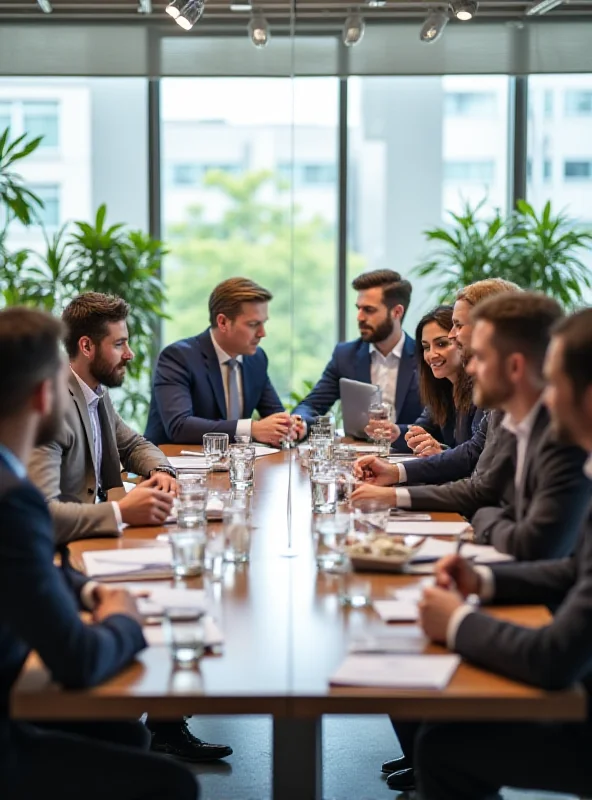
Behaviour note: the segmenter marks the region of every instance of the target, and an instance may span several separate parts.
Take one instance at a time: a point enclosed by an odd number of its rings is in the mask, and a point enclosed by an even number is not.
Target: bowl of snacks
[[[407,564],[424,541],[423,537],[411,545],[400,536],[377,535],[364,536],[348,543],[345,549],[354,570],[361,571],[388,572],[400,572],[405,564]]]

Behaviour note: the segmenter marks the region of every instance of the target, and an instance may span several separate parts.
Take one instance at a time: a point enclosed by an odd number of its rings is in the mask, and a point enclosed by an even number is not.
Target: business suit
[[[85,399],[76,376],[71,372],[68,382],[69,397],[62,426],[55,440],[47,445],[35,449],[29,464],[29,477],[48,501],[54,523],[57,544],[84,538],[100,536],[117,536],[119,531],[112,503],[97,503],[97,469],[90,417]],[[129,471],[147,477],[151,470],[167,464],[167,459],[161,451],[126,425],[113,407],[106,391],[99,407],[102,440],[101,489],[106,493],[109,489],[122,486],[121,464]]]
[[[461,623],[456,634],[455,649],[463,658],[499,674],[548,690],[558,690],[581,681],[589,696],[592,692],[592,509],[590,509],[580,532],[576,554],[560,560],[502,565],[493,568],[495,587],[494,602],[501,604],[546,604],[557,609],[552,624],[539,628],[526,628],[479,613],[469,614]],[[588,761],[592,746],[592,719],[583,724],[534,724],[463,724],[426,726],[419,734],[416,754],[421,797],[427,800],[483,800],[504,785],[589,796],[592,792],[592,776]]]
[[[351,342],[341,343],[336,346],[330,360],[317,384],[304,400],[294,409],[293,413],[301,415],[309,427],[317,417],[326,413],[340,397],[339,380],[345,378],[371,384],[371,356],[368,342],[358,339]],[[401,436],[394,445],[403,449],[406,447],[403,437],[409,425],[414,423],[423,410],[420,402],[414,339],[406,335],[400,360],[397,378],[395,403],[397,423],[401,429]]]
[[[65,558],[62,568],[54,566],[54,537],[51,517],[41,494],[29,481],[18,476],[0,454],[0,796],[5,800],[27,800],[47,794],[69,800],[83,796],[89,800],[123,800],[130,797],[147,800],[166,796],[191,799],[196,797],[195,783],[190,774],[175,764],[140,751],[141,738],[133,724],[101,726],[94,731],[92,723],[76,726],[81,735],[50,728],[11,721],[8,714],[10,692],[30,651],[35,649],[55,679],[66,688],[80,689],[98,684],[120,671],[146,646],[140,625],[125,614],[113,614],[97,625],[86,625],[80,620],[81,593],[87,579],[71,569]],[[128,744],[123,747],[113,743],[100,743],[101,733]]]
[[[236,432],[237,420],[228,420],[224,388],[220,364],[208,329],[197,336],[179,341],[166,347],[159,356],[154,375],[151,400],[145,436],[155,444],[181,443],[188,444],[192,443],[201,444],[204,433],[213,432],[227,433],[232,439]],[[254,355],[242,356],[243,413],[241,418],[250,419],[255,409],[262,418],[285,410],[268,376],[268,360],[264,351],[259,347]]]

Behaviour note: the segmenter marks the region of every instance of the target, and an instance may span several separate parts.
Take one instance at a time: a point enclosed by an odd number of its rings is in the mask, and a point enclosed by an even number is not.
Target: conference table
[[[238,566],[226,565],[220,584],[199,578],[187,582],[188,588],[206,587],[213,612],[225,637],[222,652],[202,658],[198,669],[175,669],[168,648],[163,644],[148,647],[121,674],[90,690],[64,690],[52,683],[42,663],[32,654],[11,697],[11,715],[16,719],[61,720],[138,718],[145,711],[156,720],[196,714],[261,714],[273,717],[273,800],[322,800],[321,723],[323,714],[389,714],[401,720],[495,721],[584,720],[586,713],[585,693],[578,687],[558,692],[547,692],[509,680],[462,662],[447,687],[440,691],[331,687],[328,680],[346,656],[351,638],[385,631],[385,625],[371,607],[342,608],[337,597],[338,577],[316,572],[310,533],[310,479],[292,449],[257,458],[253,507],[253,533],[250,563]],[[74,564],[84,550],[155,546],[156,536],[169,528],[126,528],[121,538],[88,539],[70,545]],[[549,621],[548,611],[539,606],[487,608],[486,612],[533,628]],[[394,589],[418,581],[417,575],[368,574],[372,599],[392,598]],[[229,473],[211,473],[208,484],[220,490],[229,489]],[[409,625],[390,625],[393,635],[409,635]],[[425,653],[446,653],[445,648],[427,643],[422,648]],[[458,514],[433,514],[434,519],[459,520]],[[167,455],[178,455],[184,446],[163,447]]]

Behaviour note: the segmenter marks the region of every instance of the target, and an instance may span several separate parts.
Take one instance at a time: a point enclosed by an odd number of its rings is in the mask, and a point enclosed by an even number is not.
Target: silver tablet
[[[339,382],[344,431],[346,436],[350,436],[362,439],[367,439],[364,429],[368,423],[368,409],[371,402],[376,401],[380,395],[380,390],[376,385],[345,378],[340,378]]]

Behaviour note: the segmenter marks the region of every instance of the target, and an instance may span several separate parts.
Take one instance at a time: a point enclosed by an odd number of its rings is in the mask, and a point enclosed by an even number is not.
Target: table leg
[[[275,718],[273,724],[273,800],[322,800],[322,717],[307,719]]]

